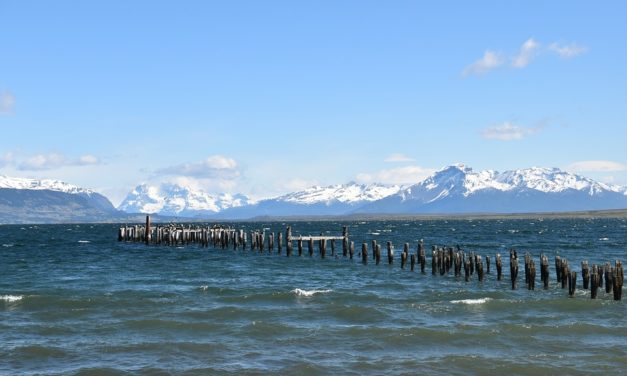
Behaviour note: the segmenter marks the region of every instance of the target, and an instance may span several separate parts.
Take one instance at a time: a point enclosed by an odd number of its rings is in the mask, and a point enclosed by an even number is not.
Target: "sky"
[[[627,185],[627,27],[625,2],[553,1],[217,1],[0,1],[0,175],[58,179],[102,192],[116,205],[139,183],[179,182],[212,192],[244,193],[260,199],[312,186],[350,182],[412,184],[446,165],[460,162],[475,169],[509,170],[536,166],[561,168],[608,183]]]

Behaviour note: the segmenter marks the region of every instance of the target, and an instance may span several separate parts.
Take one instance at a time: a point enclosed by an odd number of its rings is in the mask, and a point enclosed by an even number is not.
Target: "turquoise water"
[[[590,300],[590,292],[582,289],[580,274],[574,299],[555,282],[554,255],[568,258],[573,270],[580,272],[580,262],[600,263],[627,258],[627,219],[463,220],[336,222],[292,222],[293,234],[340,234],[342,225],[347,224],[358,253],[362,243],[393,241],[396,259],[391,267],[383,255],[381,265],[343,258],[338,244],[339,256],[319,258],[317,245],[312,259],[306,249],[303,257],[244,251],[222,250],[195,246],[169,247],[117,242],[117,225],[74,225],[0,226],[0,374],[295,374],[304,375],[327,374],[555,374],[626,373],[627,359],[627,322],[625,301],[615,301],[601,289],[597,300]],[[504,279],[497,282],[494,261],[483,283],[474,275],[469,283],[450,274],[431,276],[430,245],[457,246],[489,256],[502,253]],[[410,242],[412,253],[422,237],[427,249],[427,274],[400,269],[400,255],[404,242]],[[535,291],[525,290],[522,257],[526,251],[533,255],[538,269]],[[510,290],[508,248],[515,247],[521,259],[518,290]],[[550,256],[550,290],[542,290],[539,278],[539,253]],[[234,223],[239,228],[284,231],[286,223]]]

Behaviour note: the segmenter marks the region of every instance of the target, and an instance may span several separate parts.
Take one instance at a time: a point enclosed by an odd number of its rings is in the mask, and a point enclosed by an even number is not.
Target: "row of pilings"
[[[355,255],[355,243],[349,240],[348,226],[343,226],[341,235],[335,236],[320,235],[320,236],[303,235],[293,236],[291,226],[287,226],[284,238],[282,232],[275,233],[262,230],[244,230],[222,225],[203,226],[197,225],[176,225],[172,224],[151,226],[150,218],[146,217],[146,225],[126,225],[118,229],[118,240],[128,242],[141,242],[147,244],[177,246],[193,244],[220,249],[247,250],[272,253],[277,249],[277,254],[282,255],[284,246],[286,256],[293,256],[295,242],[297,255],[302,256],[305,252],[305,244],[309,256],[314,257],[316,241],[318,246],[318,253],[321,258],[326,258],[329,243],[331,256],[340,257],[336,252],[336,240],[341,242],[342,256],[352,260]],[[475,252],[466,252],[459,245],[455,247],[432,246],[430,254],[426,252],[423,240],[418,243],[415,252],[410,251],[410,243],[404,243],[400,258],[400,268],[413,271],[418,267],[421,273],[426,274],[427,257],[430,256],[431,274],[443,276],[451,274],[468,282],[475,276],[479,282],[483,282],[487,274],[491,274],[492,258],[488,255],[483,256]],[[614,300],[621,300],[624,275],[622,261],[616,260],[613,266],[610,262],[589,265],[588,261],[584,259],[579,267],[583,290],[590,290],[590,298],[597,299],[599,288],[607,294],[612,294]],[[554,269],[557,284],[563,289],[567,288],[570,298],[575,296],[578,274],[566,258],[555,256]],[[368,243],[363,243],[357,256],[365,266],[370,260],[377,265],[381,264],[382,252],[381,246],[376,240],[372,240],[369,251]],[[536,262],[528,251],[523,258],[525,287],[529,290],[535,290],[536,278]],[[509,253],[510,280],[513,291],[519,287],[519,254],[513,248]],[[539,260],[542,289],[549,290],[550,270],[549,256],[541,254]],[[504,279],[502,256],[499,252],[493,257],[496,270],[496,279],[500,281]],[[392,265],[395,261],[393,244],[389,240],[385,245],[388,265]]]

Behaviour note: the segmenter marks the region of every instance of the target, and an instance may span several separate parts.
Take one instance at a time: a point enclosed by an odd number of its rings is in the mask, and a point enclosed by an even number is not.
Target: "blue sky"
[[[57,178],[104,192],[116,203],[139,182],[181,181],[215,192],[242,192],[261,198],[317,184],[331,184],[351,181],[405,183],[419,180],[434,170],[459,161],[478,169],[502,170],[535,166],[559,167],[607,182],[627,185],[627,53],[625,45],[627,5],[623,2],[544,1],[444,2],[319,1],[313,2],[208,1],[146,2],[0,1],[0,129],[0,174],[39,178]]]

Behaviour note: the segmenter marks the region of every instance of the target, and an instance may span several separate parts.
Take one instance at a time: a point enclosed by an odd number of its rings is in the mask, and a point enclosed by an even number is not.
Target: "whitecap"
[[[25,297],[22,295],[0,295],[0,300],[2,300],[11,303],[9,302],[14,302],[22,300]]]
[[[316,294],[320,294],[332,292],[333,291],[329,289],[325,290],[303,290],[298,288],[291,291],[291,292],[298,296],[309,297],[310,297]]]
[[[602,241],[607,241],[610,239],[606,237],[602,237],[604,238],[600,238],[597,240]]]
[[[90,241],[86,240],[79,240],[78,243],[90,243]]]
[[[380,232],[371,232],[368,234],[373,235],[377,236],[380,235]]]
[[[493,299],[487,297],[485,298],[471,299],[455,300],[451,301],[451,303],[456,304],[465,304],[472,305],[483,304]]]
[[[15,245],[11,243],[6,243],[1,245],[4,247],[12,247]]]
[[[203,286],[199,286],[199,289],[202,291],[206,291],[210,288],[209,287],[208,285],[201,285]]]

